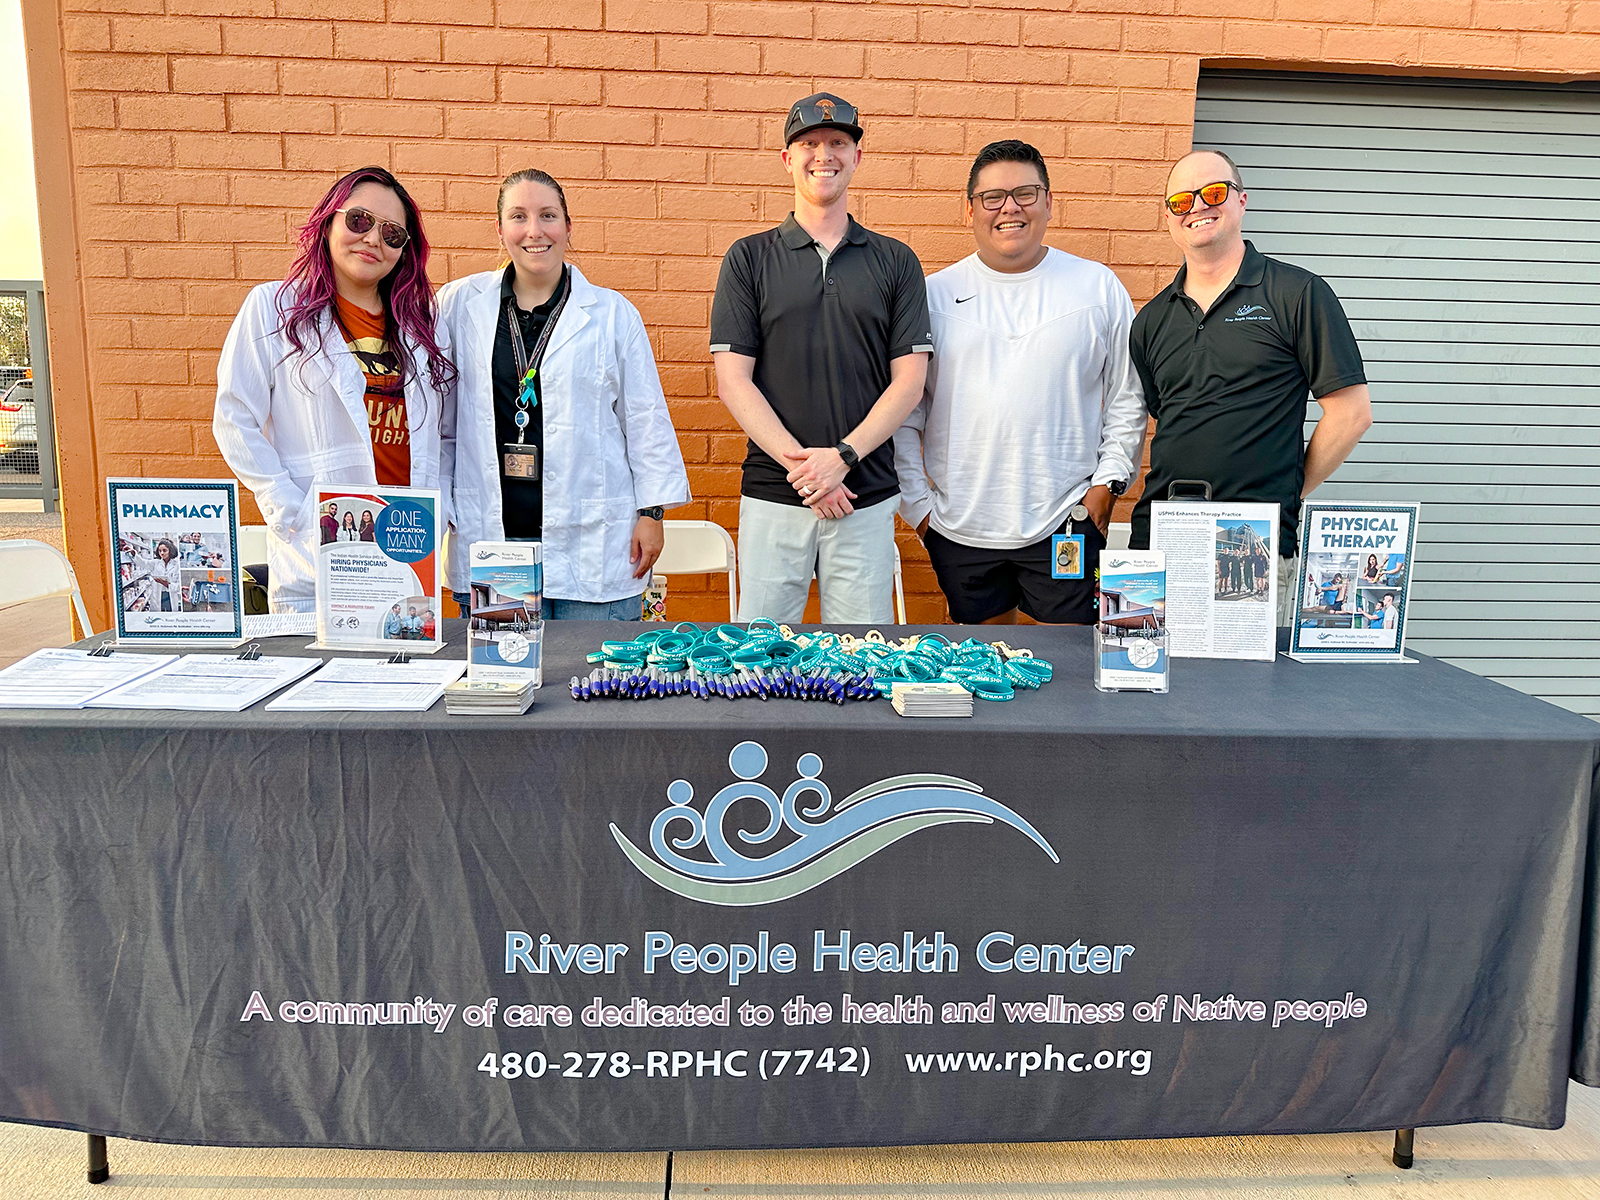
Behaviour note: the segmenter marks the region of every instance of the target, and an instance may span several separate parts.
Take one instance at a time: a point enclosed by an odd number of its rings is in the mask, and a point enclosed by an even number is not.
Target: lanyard
[[[525,347],[514,296],[507,298],[506,313],[511,335],[514,361],[521,388],[516,398],[517,410],[514,419],[518,429],[517,445],[524,444],[525,432],[530,420],[529,409],[536,403],[535,380],[551,335],[571,293],[570,272],[564,267],[556,304],[545,322],[531,356]]]
[[[574,700],[608,697],[639,699],[686,694],[709,700],[710,696],[815,699],[838,703],[891,695],[895,682],[954,682],[980,700],[1010,701],[1019,689],[1038,689],[1053,678],[1053,666],[1028,650],[970,640],[955,646],[940,634],[927,634],[888,644],[875,632],[862,639],[823,631],[798,635],[766,618],[758,618],[745,629],[727,624],[703,631],[687,621],[668,631],[651,631],[629,642],[609,640],[586,660],[599,665],[586,680],[573,676],[570,685]]]

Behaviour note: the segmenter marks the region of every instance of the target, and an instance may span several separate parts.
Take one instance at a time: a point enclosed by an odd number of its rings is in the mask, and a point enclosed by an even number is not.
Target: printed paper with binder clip
[[[88,707],[193,711],[240,712],[319,667],[323,659],[310,657],[260,657],[258,647],[239,655],[189,654],[163,668],[94,698]]]

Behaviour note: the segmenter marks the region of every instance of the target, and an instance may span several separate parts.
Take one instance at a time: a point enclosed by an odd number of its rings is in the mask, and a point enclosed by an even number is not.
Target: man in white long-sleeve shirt
[[[1047,170],[1039,151],[1022,141],[993,142],[979,153],[970,173],[966,209],[977,252],[928,278],[928,301],[937,347],[922,401],[895,436],[896,467],[901,483],[900,515],[921,534],[956,623],[1015,623],[1019,612],[1044,624],[1093,622],[1096,570],[1114,502],[1136,475],[1147,419],[1141,384],[1129,358],[1128,335],[1134,312],[1128,293],[1108,267],[1043,245],[1052,209]],[[1058,537],[1081,538],[1081,554],[1059,544]]]

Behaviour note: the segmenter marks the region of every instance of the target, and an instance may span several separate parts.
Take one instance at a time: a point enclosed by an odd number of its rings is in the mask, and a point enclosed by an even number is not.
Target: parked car
[[[16,381],[0,397],[0,469],[36,473],[39,467],[37,423],[32,380],[27,378]]]

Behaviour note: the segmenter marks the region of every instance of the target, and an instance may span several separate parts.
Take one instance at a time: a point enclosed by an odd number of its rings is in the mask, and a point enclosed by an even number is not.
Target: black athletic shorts
[[[1106,541],[1092,520],[1073,521],[1069,518],[1058,531],[1084,535],[1083,579],[1053,579],[1051,572],[1051,535],[1027,546],[1009,550],[973,548],[946,538],[930,526],[924,540],[938,582],[947,599],[954,623],[977,624],[1016,608],[1037,621],[1060,624],[1089,624],[1094,623],[1098,560]]]

